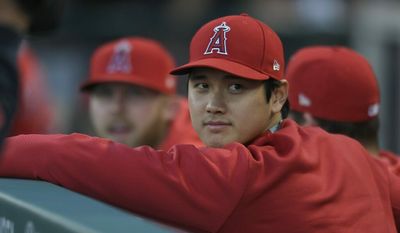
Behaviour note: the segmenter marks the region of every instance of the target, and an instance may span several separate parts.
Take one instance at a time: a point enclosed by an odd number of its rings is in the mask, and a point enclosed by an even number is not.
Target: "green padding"
[[[184,231],[169,227],[151,220],[139,217],[111,206],[46,182],[38,181],[14,179],[4,179],[0,178],[0,232],[3,233],[72,233],[103,233],[107,232],[112,233],[140,232],[151,233],[161,233],[182,232]]]

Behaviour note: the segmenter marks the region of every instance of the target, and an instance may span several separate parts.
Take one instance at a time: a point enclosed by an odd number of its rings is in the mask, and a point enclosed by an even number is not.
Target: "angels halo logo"
[[[204,55],[208,54],[212,54],[215,51],[219,54],[227,55],[228,54],[226,46],[227,37],[226,34],[230,31],[230,27],[225,23],[227,22],[222,22],[221,24],[217,26],[213,29],[214,33],[214,34],[210,39],[210,41],[204,53]]]

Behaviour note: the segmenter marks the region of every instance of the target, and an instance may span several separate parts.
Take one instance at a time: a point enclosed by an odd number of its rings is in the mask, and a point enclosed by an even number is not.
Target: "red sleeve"
[[[167,152],[156,151],[148,147],[133,148],[104,139],[96,138],[78,134],[70,135],[22,135],[9,138],[0,163],[0,176],[45,180],[115,205],[133,212],[198,231],[217,231],[237,204],[244,191],[247,180],[250,154],[246,148],[238,144],[229,149],[199,149],[190,145],[175,146]]]
[[[389,180],[390,184],[389,189],[390,187],[390,194],[393,211],[396,225],[398,230],[400,229],[400,177],[397,175],[391,172],[388,172],[389,176]]]

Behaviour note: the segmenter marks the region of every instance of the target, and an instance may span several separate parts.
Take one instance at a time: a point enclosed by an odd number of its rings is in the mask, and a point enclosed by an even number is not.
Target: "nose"
[[[110,102],[110,108],[112,113],[118,113],[122,112],[124,108],[125,102],[124,94],[120,92],[115,92],[112,97],[111,101]]]
[[[208,113],[217,114],[224,114],[226,111],[226,106],[224,98],[222,94],[218,93],[214,93],[212,94],[211,94],[207,104],[206,106],[206,110]]]

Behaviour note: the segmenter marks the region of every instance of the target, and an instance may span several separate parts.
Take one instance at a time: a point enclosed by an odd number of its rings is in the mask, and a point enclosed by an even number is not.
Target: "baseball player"
[[[372,158],[358,142],[345,136],[330,134],[316,127],[301,127],[291,120],[286,120],[288,84],[283,78],[284,56],[281,40],[273,30],[262,22],[245,14],[222,17],[208,22],[197,31],[190,44],[190,62],[173,70],[172,74],[188,74],[188,97],[190,113],[193,126],[207,147],[197,147],[190,145],[176,145],[168,151],[158,151],[146,146],[133,148],[106,140],[78,134],[68,135],[37,135],[17,136],[9,139],[7,148],[0,163],[0,176],[43,179],[134,212],[166,222],[193,232],[245,232],[249,233],[270,232],[290,233],[295,232],[396,232],[394,220],[400,217],[392,211],[400,208],[400,178],[388,171],[385,165]]]
[[[89,111],[91,120],[98,136],[107,138],[134,147],[142,145],[147,145],[157,148],[166,150],[175,144],[182,143],[201,145],[201,142],[191,125],[187,104],[187,100],[176,95],[176,78],[168,73],[175,65],[173,58],[159,42],[151,39],[139,37],[125,37],[101,45],[93,54],[91,61],[89,78],[81,85],[81,90],[89,95]]]
[[[12,122],[18,105],[18,91],[19,87],[17,65],[17,53],[24,34],[37,34],[51,31],[58,25],[63,10],[64,4],[64,0],[0,0],[0,149],[4,138],[8,135],[12,126]]]
[[[13,118],[17,107],[18,87],[18,75],[16,65],[16,56],[19,45],[22,39],[19,32],[28,25],[28,20],[18,20],[18,15],[23,15],[22,11],[14,1],[6,0],[0,0],[0,147],[2,144],[3,140],[7,135],[11,126],[12,118]]]
[[[286,78],[291,84],[289,95],[292,111],[290,115],[299,123],[305,125],[316,125],[321,127],[329,132],[344,134],[353,138],[360,142],[371,154],[380,158],[389,163],[390,167],[396,174],[400,175],[400,163],[396,155],[388,151],[383,151],[379,149],[378,138],[378,130],[379,126],[378,119],[380,97],[378,84],[372,68],[366,59],[356,52],[348,48],[340,46],[311,46],[299,50],[292,57],[288,65]]]
[[[20,84],[20,88],[18,108],[11,128],[9,134],[11,136],[22,134],[48,133],[54,128],[53,123],[54,110],[52,102],[51,103],[50,93],[45,81],[45,76],[41,65],[37,56],[26,41],[20,47],[17,57],[17,67],[19,72]]]

